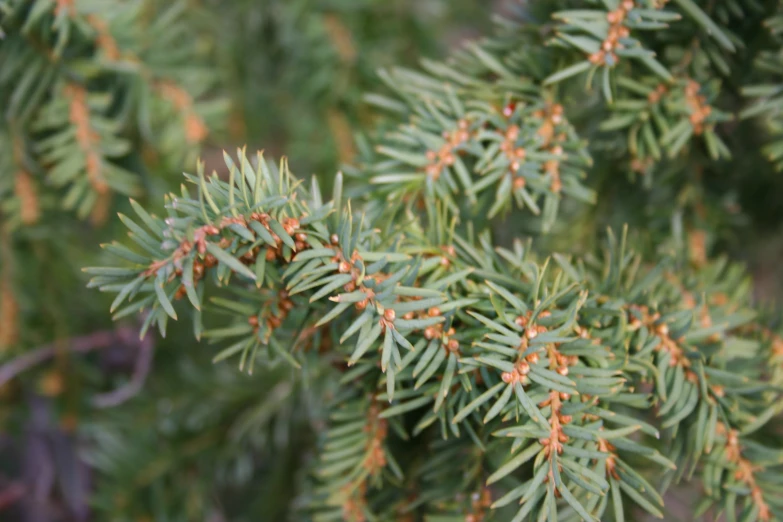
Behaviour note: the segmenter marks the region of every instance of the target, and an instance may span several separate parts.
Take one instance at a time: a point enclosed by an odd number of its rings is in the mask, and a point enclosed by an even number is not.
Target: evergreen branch
[[[199,332],[206,283],[212,281],[242,299],[211,301],[236,319],[227,327],[204,330],[204,337],[233,342],[216,359],[241,353],[240,367],[252,367],[264,345],[277,357],[299,367],[297,355],[283,347],[281,334],[304,319],[304,310],[316,311],[316,329],[328,323],[341,345],[333,347],[350,370],[345,374],[386,389],[379,396],[393,404],[382,416],[391,418],[433,405],[413,429],[415,435],[440,418],[442,437],[492,422],[524,452],[502,464],[489,479],[497,481],[535,455],[547,461],[543,493],[519,512],[556,510],[557,497],[581,515],[600,516],[607,502],[599,503],[614,481],[622,494],[652,513],[662,513],[662,498],[619,457],[620,452],[644,453],[654,464],[683,473],[686,462],[696,463],[710,443],[708,417],[734,419],[737,411],[754,411],[755,396],[771,388],[748,377],[740,386],[725,374],[725,367],[735,356],[723,344],[724,334],[746,323],[751,316],[741,311],[703,308],[700,322],[694,322],[693,292],[679,279],[656,269],[629,276],[632,258],[612,249],[608,268],[581,276],[572,268],[552,273],[520,252],[505,259],[455,236],[454,258],[408,256],[404,251],[425,252],[441,248],[425,235],[395,231],[379,234],[353,218],[349,203],[332,216],[342,198],[340,177],[332,202],[322,204],[316,183],[309,192],[289,174],[285,161],[276,171],[260,157],[255,168],[239,153],[240,169],[226,156],[231,179],[189,177],[199,188],[199,198],[171,196],[170,217],[163,221],[134,206],[143,227],[125,217],[132,239],[147,255],[111,246],[110,251],[132,262],[130,268],[90,268],[92,286],[119,293],[115,307],[128,297],[138,300],[124,310],[152,307],[145,327],[155,320],[164,334],[168,317],[177,318],[171,299],[187,295],[197,311],[195,331]],[[693,423],[699,417],[698,432],[705,434],[666,454],[626,437],[636,431],[650,429],[652,433]],[[647,409],[652,398],[632,391],[655,380],[659,419],[648,428],[620,415],[619,406]],[[590,466],[578,459],[586,451],[610,453]],[[470,377],[481,374],[486,390],[479,398]],[[522,288],[504,288],[494,281],[522,281]],[[464,281],[439,284],[462,272],[468,276]],[[522,417],[522,425],[502,428],[509,420]],[[353,349],[342,344],[351,337],[357,337]],[[574,285],[566,282],[571,273],[581,278]],[[523,446],[527,438],[539,439],[535,446]],[[619,429],[605,426],[609,419],[620,423]],[[669,433],[682,443],[680,429]],[[269,300],[268,284],[279,300]],[[377,250],[380,245],[396,245],[393,249]],[[607,272],[611,279],[594,279]]]
[[[129,171],[128,165],[139,164],[138,156],[142,138],[174,165],[192,155],[207,135],[208,123],[213,129],[218,127],[216,117],[225,111],[225,102],[208,99],[216,77],[208,71],[199,52],[175,53],[161,64],[159,52],[171,36],[189,31],[182,19],[181,6],[173,5],[165,11],[154,13],[158,20],[168,20],[165,31],[150,31],[151,39],[139,30],[147,15],[142,8],[147,2],[130,4],[108,0],[92,7],[73,2],[53,2],[49,0],[17,0],[3,3],[5,36],[0,52],[0,59],[5,65],[0,87],[3,105],[7,108],[5,120],[14,140],[14,149],[25,151],[24,155],[15,154],[17,166],[3,166],[4,180],[16,175],[15,187],[0,187],[0,201],[13,208],[14,203],[5,201],[12,192],[27,202],[36,200],[41,192],[59,197],[63,206],[83,218],[90,215],[99,224],[108,213],[109,193],[138,194],[141,186],[138,167]],[[19,224],[35,224],[38,215],[34,206],[22,205]],[[167,116],[174,111],[181,113],[181,123]],[[45,176],[50,183],[35,183],[31,178],[41,180]]]
[[[117,295],[112,307],[118,318],[149,308],[142,334],[154,323],[165,336],[168,320],[181,317],[177,300],[187,297],[195,335],[223,345],[215,361],[238,355],[241,369],[285,363],[295,368],[335,366],[329,377],[339,389],[315,468],[314,494],[306,501],[316,520],[362,520],[410,513],[415,509],[444,516],[497,516],[515,520],[602,520],[611,506],[618,521],[632,503],[655,516],[664,517],[663,491],[674,481],[697,474],[707,488],[706,510],[727,490],[720,508],[749,520],[772,520],[780,509],[774,497],[781,450],[765,447],[753,435],[779,414],[780,383],[767,366],[775,356],[771,334],[757,340],[743,269],[695,252],[691,266],[675,255],[640,256],[628,251],[625,230],[619,241],[611,234],[603,256],[585,254],[541,260],[519,241],[511,249],[499,248],[488,231],[475,230],[518,205],[541,215],[542,230],[551,229],[563,199],[592,201],[592,193],[581,183],[582,167],[590,166],[587,144],[578,139],[548,84],[559,83],[558,101],[573,75],[601,71],[603,96],[617,115],[603,123],[608,132],[630,128],[627,148],[633,161],[661,165],[667,159],[693,159],[687,144],[700,135],[713,159],[729,156],[715,127],[730,116],[716,109],[704,80],[718,64],[707,41],[734,52],[734,42],[693,2],[675,2],[706,35],[689,35],[677,64],[659,52],[682,36],[665,25],[679,18],[649,1],[643,11],[633,2],[604,2],[605,9],[559,13],[555,43],[542,53],[550,65],[521,57],[515,46],[532,42],[523,31],[468,45],[446,64],[424,62],[425,73],[398,69],[382,75],[397,100],[375,95],[370,100],[408,122],[365,148],[364,163],[346,173],[382,189],[374,194],[358,186],[349,202],[338,174],[331,201],[325,203],[316,180],[309,190],[282,164],[225,155],[228,178],[185,175],[191,186],[168,197],[165,220],[132,203],[137,218],[120,217],[129,230],[132,249],[116,243],[105,248],[123,260],[114,266],[89,268],[92,286]],[[433,470],[396,448],[418,437],[436,440]],[[570,46],[591,57],[548,73]],[[468,455],[469,471],[461,482],[432,483],[431,477],[459,473],[466,464],[454,455]],[[453,491],[478,491],[476,502],[442,501]],[[641,66],[659,74],[665,82],[631,79]],[[296,341],[305,332],[313,338],[307,350]],[[738,509],[735,497],[745,491],[749,499]],[[635,37],[645,29],[657,30],[649,38]],[[616,92],[628,93],[630,98],[613,101]]]

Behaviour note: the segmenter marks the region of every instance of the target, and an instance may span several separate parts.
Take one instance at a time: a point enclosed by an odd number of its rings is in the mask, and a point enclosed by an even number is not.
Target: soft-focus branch
[[[22,355],[0,366],[0,387],[19,374],[53,357],[60,351],[66,351],[74,353],[87,353],[116,343],[131,344],[127,341],[138,337],[138,331],[131,327],[121,327],[115,330],[95,332],[91,334],[45,345]],[[140,342],[144,344],[145,340]]]
[[[130,381],[125,385],[113,391],[96,395],[92,400],[93,405],[99,408],[107,408],[116,406],[123,403],[134,396],[139,393],[150,371],[153,354],[154,344],[150,335],[138,341],[138,354],[134,366],[133,374]],[[130,340],[139,339],[135,331],[129,334],[133,336]]]

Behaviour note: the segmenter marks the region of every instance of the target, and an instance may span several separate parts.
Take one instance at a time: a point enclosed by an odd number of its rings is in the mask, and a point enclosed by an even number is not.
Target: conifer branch
[[[363,520],[412,512],[479,519],[495,512],[514,520],[601,520],[611,511],[618,521],[634,506],[658,517],[665,517],[664,490],[674,481],[698,476],[706,492],[701,508],[740,514],[743,520],[774,520],[783,508],[776,499],[781,449],[765,447],[755,434],[780,413],[778,373],[768,371],[775,338],[757,325],[743,268],[720,259],[709,260],[700,241],[692,241],[690,263],[686,251],[633,253],[625,228],[619,237],[610,232],[604,250],[543,258],[522,242],[516,221],[499,221],[518,208],[538,217],[536,231],[552,231],[568,202],[594,203],[596,196],[584,179],[597,147],[577,137],[580,103],[569,103],[572,88],[584,100],[580,76],[599,81],[600,97],[585,110],[620,145],[611,151],[641,171],[731,156],[719,128],[733,116],[720,108],[721,93],[713,77],[740,46],[711,19],[727,13],[682,0],[665,4],[651,1],[604,2],[594,9],[562,12],[556,2],[539,10],[556,21],[550,45],[511,22],[491,38],[469,44],[445,63],[423,62],[423,72],[395,69],[381,75],[392,95],[371,95],[369,101],[395,115],[397,128],[374,137],[355,167],[335,178],[332,198],[325,202],[317,179],[309,187],[292,175],[285,160],[277,166],[263,157],[225,156],[228,179],[205,175],[201,164],[180,193],[168,195],[164,219],[131,202],[136,217],[121,216],[131,241],[104,246],[119,260],[113,266],[88,268],[91,286],[117,295],[111,308],[117,318],[149,310],[141,335],[154,324],[165,336],[169,319],[191,316],[195,337],[221,345],[214,361],[235,358],[243,371],[286,364],[296,369],[322,366],[338,390],[321,440],[308,507],[316,520]],[[406,450],[415,441],[434,441],[432,470]],[[501,223],[517,241],[503,247],[488,228]],[[479,491],[476,501],[455,502],[451,491]],[[430,480],[460,474],[468,460],[472,466],[464,482]],[[305,332],[313,336],[312,350],[300,350],[295,341]],[[672,45],[686,52],[672,61],[664,51]]]

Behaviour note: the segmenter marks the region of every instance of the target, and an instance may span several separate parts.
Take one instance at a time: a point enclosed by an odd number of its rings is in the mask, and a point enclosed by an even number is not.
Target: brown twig
[[[55,342],[38,348],[24,354],[0,366],[0,387],[21,373],[55,356],[59,351],[64,350],[74,353],[87,353],[110,345],[116,342],[124,342],[138,335],[138,331],[131,327],[122,327],[116,330],[102,331],[69,339],[61,343]]]
[[[110,392],[99,394],[93,397],[92,404],[98,408],[108,408],[117,406],[125,402],[139,393],[143,386],[150,371],[153,355],[154,344],[151,336],[147,336],[138,343],[139,349],[131,379],[127,384]],[[136,337],[137,332],[133,331],[130,335]]]

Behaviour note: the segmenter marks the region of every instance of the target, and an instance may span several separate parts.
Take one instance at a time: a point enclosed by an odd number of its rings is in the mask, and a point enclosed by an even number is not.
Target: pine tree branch
[[[743,270],[699,257],[697,266],[688,265],[678,253],[645,257],[627,251],[625,232],[619,240],[610,234],[606,254],[541,260],[520,242],[506,249],[478,229],[517,205],[539,215],[548,231],[565,196],[592,202],[580,167],[591,166],[587,146],[563,118],[564,108],[541,83],[560,83],[577,74],[601,72],[603,97],[610,102],[618,86],[640,97],[616,102],[621,113],[604,130],[631,128],[625,158],[667,166],[663,153],[685,159],[692,136],[702,135],[712,158],[729,156],[712,127],[727,117],[714,109],[703,78],[673,77],[648,49],[642,30],[663,30],[677,13],[655,11],[661,2],[626,0],[615,10],[561,12],[561,32],[539,69],[530,66],[526,39],[512,37],[469,45],[447,64],[426,62],[427,74],[398,69],[382,77],[400,99],[374,98],[375,103],[397,112],[405,122],[367,149],[367,161],[351,173],[382,190],[345,202],[340,175],[331,201],[324,202],[316,181],[309,190],[289,173],[285,162],[277,169],[260,157],[253,166],[241,150],[237,161],[227,156],[228,180],[187,175],[197,194],[170,195],[166,220],[151,215],[134,202],[135,219],[121,217],[131,232],[133,250],[116,244],[106,247],[125,261],[116,266],[89,268],[91,286],[119,294],[112,306],[120,317],[149,308],[148,322],[165,333],[168,320],[180,317],[175,301],[186,297],[193,310],[195,336],[226,344],[215,360],[237,356],[243,369],[257,362],[273,366],[282,360],[297,368],[340,360],[338,398],[314,473],[319,485],[313,506],[323,516],[359,521],[375,512],[382,517],[409,503],[403,477],[423,468],[393,451],[420,436],[456,440],[479,453],[480,468],[504,495],[494,503],[501,507],[519,500],[516,519],[560,520],[564,512],[585,520],[601,519],[611,503],[618,521],[631,502],[662,518],[665,512],[662,490],[672,481],[698,471],[710,500],[735,510],[735,501],[717,497],[746,486],[753,493],[740,509],[757,509],[759,520],[771,519],[776,485],[767,471],[780,465],[779,450],[764,448],[749,438],[715,451],[718,421],[742,434],[757,430],[779,412],[769,407],[781,394],[768,377],[769,343],[757,343],[739,331],[755,317],[743,289]],[[439,470],[458,475],[465,460],[440,446],[432,452]],[[415,490],[413,504],[443,513],[436,488]],[[291,349],[292,331],[312,331],[319,353]],[[579,49],[582,60],[543,79],[569,45]],[[446,510],[483,516],[492,498],[479,498],[474,506],[449,505]],[[701,28],[715,25],[691,2],[678,1]],[[633,80],[639,64],[662,77],[665,83]],[[202,314],[226,320],[205,330]],[[512,234],[520,234],[516,222],[507,222]],[[462,483],[461,493],[478,490]]]

